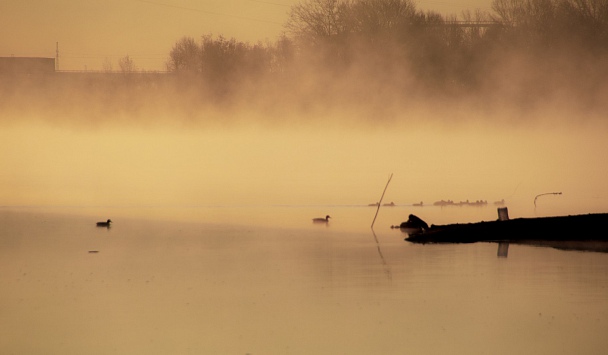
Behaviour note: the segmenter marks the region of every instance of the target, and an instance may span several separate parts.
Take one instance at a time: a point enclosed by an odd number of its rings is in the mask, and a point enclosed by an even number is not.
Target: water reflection
[[[499,241],[498,246],[497,256],[507,258],[508,256],[509,243],[507,242],[500,242]]]
[[[290,228],[177,221],[154,221],[111,215],[118,222],[109,233],[94,226],[97,217],[0,211],[0,299],[5,305],[0,330],[12,336],[0,339],[0,347],[8,353],[37,353],[38,349],[61,354],[149,353],[320,354],[394,354],[497,353],[568,353],[601,353],[607,346],[604,335],[608,329],[608,259],[605,253],[568,253],[553,249],[510,244],[508,259],[497,260],[495,243],[419,245],[403,241],[402,234],[387,226],[400,215],[398,211],[382,211],[370,236],[369,223],[375,211],[365,208],[331,208],[332,228],[313,226],[309,218],[316,208],[258,210],[292,222],[298,217],[301,223]],[[251,210],[235,209],[231,219],[239,220]]]
[[[578,241],[574,240],[570,241],[533,240],[525,240],[523,241],[513,241],[505,242],[501,241],[493,242],[478,242],[481,243],[494,243],[498,245],[497,252],[497,257],[502,258],[507,258],[509,253],[509,245],[521,245],[545,248],[551,248],[566,251],[589,252],[604,253],[608,253],[608,241]],[[409,236],[408,231],[401,229],[402,232]],[[459,244],[458,241],[452,244]],[[450,244],[448,243],[440,243],[443,244]]]
[[[511,244],[516,244],[556,249],[566,251],[592,252],[603,253],[608,253],[608,242],[604,241],[558,241],[536,240],[528,240],[530,241],[516,242],[511,242]],[[500,244],[499,247],[500,250]]]
[[[376,234],[373,228],[371,230],[375,240],[378,253],[379,256],[386,274],[389,279],[391,279],[392,275],[391,274],[390,267],[388,266],[381,249],[380,243]]]

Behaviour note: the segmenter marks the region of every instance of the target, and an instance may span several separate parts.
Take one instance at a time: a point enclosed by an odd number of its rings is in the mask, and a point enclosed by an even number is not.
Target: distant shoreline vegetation
[[[412,0],[307,0],[291,7],[284,34],[275,42],[250,44],[221,36],[203,35],[199,40],[187,36],[176,41],[168,56],[166,73],[145,73],[136,71],[136,65],[128,56],[120,60],[120,72],[75,73],[55,72],[51,75],[24,75],[0,70],[0,94],[4,102],[0,111],[15,114],[49,112],[70,115],[88,114],[102,118],[110,114],[148,114],[161,111],[182,113],[197,120],[204,109],[251,110],[271,116],[299,113],[309,115],[345,109],[364,115],[398,116],[404,110],[423,110],[444,102],[446,106],[470,105],[488,113],[503,108],[518,112],[527,112],[553,106],[598,117],[608,110],[608,6],[608,0],[494,0],[491,12],[465,12],[459,17],[419,11]]]

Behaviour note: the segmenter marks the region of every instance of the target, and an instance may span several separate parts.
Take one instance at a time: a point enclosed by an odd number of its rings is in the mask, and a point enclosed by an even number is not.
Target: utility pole
[[[58,71],[59,69],[59,55],[58,42],[56,42],[56,50],[55,71]]]

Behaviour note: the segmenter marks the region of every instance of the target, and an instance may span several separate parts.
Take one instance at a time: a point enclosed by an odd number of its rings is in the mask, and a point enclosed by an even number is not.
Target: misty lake
[[[500,243],[413,244],[397,226],[413,213],[431,225],[497,220],[497,206],[507,206],[510,219],[608,213],[608,1],[485,0],[487,6],[465,11],[465,3],[427,1],[422,12],[415,1],[171,1],[99,2],[36,2],[2,1],[0,17],[8,18],[0,61],[0,355],[215,354],[245,355],[542,354],[605,354],[608,346],[608,241],[601,250]],[[430,11],[430,7],[462,9],[460,16]],[[275,29],[276,40],[258,34],[263,27]],[[257,41],[249,43],[231,37],[240,32]],[[433,203],[450,200],[459,205],[439,206]],[[329,214],[330,222],[312,223]],[[110,228],[95,224],[112,219]]]
[[[419,245],[404,241],[406,234],[389,226],[401,224],[412,212],[432,225],[497,219],[495,201],[505,199],[511,218],[608,212],[608,198],[605,130],[584,126],[484,125],[477,123],[460,126],[425,123],[422,116],[416,125],[349,123],[338,118],[319,128],[322,119],[306,124],[275,125],[262,121],[261,125],[233,124],[201,125],[112,121],[104,124],[69,122],[42,123],[33,118],[4,122],[0,131],[0,326],[0,350],[7,354],[498,354],[601,354],[608,346],[608,254],[511,245],[507,257],[498,257],[497,244]],[[435,207],[434,200],[489,201],[482,207]],[[367,206],[378,201],[390,174],[394,174],[383,201],[397,206],[380,208],[373,232],[370,227],[377,208]],[[332,216],[328,225],[313,224],[311,218]],[[95,222],[112,218],[112,228],[97,228]]]
[[[411,211],[432,221],[453,218],[494,219],[495,207],[432,207],[398,206],[381,208],[373,232],[370,227],[376,207],[326,205],[322,206],[192,207],[180,209],[163,209],[163,213],[221,215],[237,220],[248,215],[271,215],[278,220],[300,221],[289,226],[266,223],[253,224],[164,221],[121,216],[127,212],[149,214],[153,208],[136,211],[120,208],[108,209],[114,222],[111,228],[95,227],[97,208],[3,208],[0,212],[0,301],[2,308],[0,348],[7,354],[418,354],[464,353],[469,354],[600,354],[608,347],[608,254],[511,245],[506,258],[497,256],[497,244],[419,245],[404,241],[405,234],[388,226],[404,220]],[[333,216],[328,225],[314,225],[310,218],[329,213]]]

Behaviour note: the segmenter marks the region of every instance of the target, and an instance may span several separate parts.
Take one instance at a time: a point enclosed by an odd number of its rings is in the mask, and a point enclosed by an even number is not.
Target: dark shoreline
[[[416,243],[463,243],[486,242],[509,242],[542,241],[577,242],[586,241],[595,241],[608,242],[608,234],[602,230],[608,223],[608,213],[548,217],[532,218],[520,218],[502,221],[484,221],[475,223],[440,225],[433,225],[426,230],[409,233],[409,235],[405,240]]]

